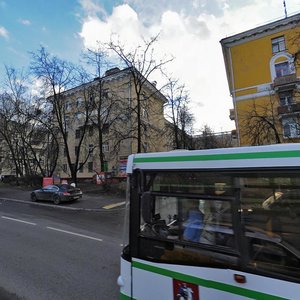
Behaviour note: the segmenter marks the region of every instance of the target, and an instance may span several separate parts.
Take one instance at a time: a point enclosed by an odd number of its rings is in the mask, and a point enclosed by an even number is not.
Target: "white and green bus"
[[[300,299],[300,144],[282,144],[277,145],[189,151],[175,151],[163,153],[152,153],[131,155],[128,160],[127,168],[128,178],[128,243],[123,250],[121,260],[121,274],[119,280],[121,299],[152,300],[166,300],[173,299],[195,300],[220,299],[224,300],[247,299]]]

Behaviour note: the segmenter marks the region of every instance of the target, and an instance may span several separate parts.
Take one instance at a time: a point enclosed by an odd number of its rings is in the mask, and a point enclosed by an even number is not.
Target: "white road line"
[[[38,224],[34,223],[22,220],[9,217],[3,216],[1,216],[1,218],[14,221],[23,223],[31,225],[35,225],[34,226]]]
[[[47,227],[47,229],[48,229],[61,232],[77,236],[86,238],[102,242],[104,240],[96,238],[89,236],[81,234],[68,231],[59,229],[57,228],[51,227]]]

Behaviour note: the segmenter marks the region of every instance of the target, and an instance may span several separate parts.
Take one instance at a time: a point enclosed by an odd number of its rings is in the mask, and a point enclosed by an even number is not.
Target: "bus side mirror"
[[[153,211],[154,197],[149,193],[151,192],[144,192],[141,198],[141,214],[143,219],[145,223],[151,224],[152,223],[153,215]]]

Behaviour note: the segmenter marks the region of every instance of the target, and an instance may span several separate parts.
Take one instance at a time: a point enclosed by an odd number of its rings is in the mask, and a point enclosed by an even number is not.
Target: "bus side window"
[[[279,239],[266,237],[261,236],[260,238],[250,238],[249,241],[250,266],[254,266],[256,270],[257,269],[266,270],[296,277],[300,278],[299,274],[300,266],[300,259],[283,243]]]

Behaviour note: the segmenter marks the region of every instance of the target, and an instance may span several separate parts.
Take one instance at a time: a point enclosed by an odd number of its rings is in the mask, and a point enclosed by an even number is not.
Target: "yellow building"
[[[299,80],[300,72],[299,68],[300,60],[300,13],[226,38],[220,41],[222,47],[228,83],[233,102],[234,109],[230,111],[230,117],[235,120],[239,146],[293,142],[300,141],[300,109]]]

